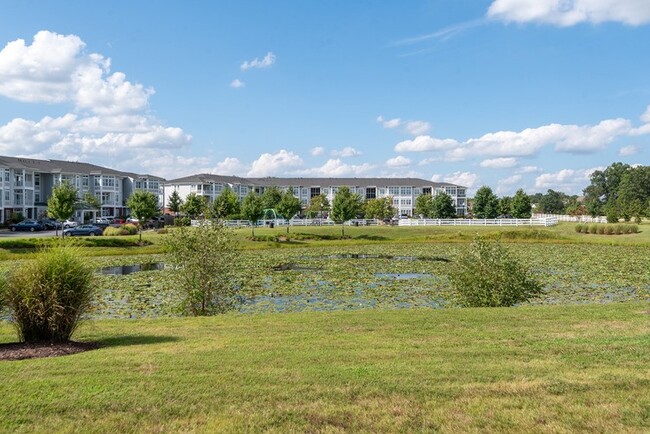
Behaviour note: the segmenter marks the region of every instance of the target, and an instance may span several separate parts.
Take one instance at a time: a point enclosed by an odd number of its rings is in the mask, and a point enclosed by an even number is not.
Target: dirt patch
[[[62,343],[10,343],[0,344],[0,361],[5,360],[18,360],[36,358],[54,357],[74,354],[99,348],[99,344],[91,342],[76,342],[70,341]]]

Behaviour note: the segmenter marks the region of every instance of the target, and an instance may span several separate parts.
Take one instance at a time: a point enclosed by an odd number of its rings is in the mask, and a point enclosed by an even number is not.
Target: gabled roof
[[[250,185],[254,184],[250,180],[235,176],[227,176],[212,174],[207,174],[197,174],[175,179],[165,181],[168,184],[204,184],[217,183]]]
[[[59,160],[47,160],[18,157],[0,156],[0,166],[4,166],[14,168],[30,169],[44,173],[84,174],[110,175],[124,177],[141,178],[145,177],[164,181],[164,178],[157,177],[149,175],[141,175],[117,170],[88,163]]]
[[[417,178],[285,178],[267,177],[265,178],[249,178],[252,184],[263,186],[303,186],[307,187],[311,186],[316,187],[346,186],[355,187],[376,187],[381,188],[390,187],[458,187],[465,188],[454,184],[429,181]]]

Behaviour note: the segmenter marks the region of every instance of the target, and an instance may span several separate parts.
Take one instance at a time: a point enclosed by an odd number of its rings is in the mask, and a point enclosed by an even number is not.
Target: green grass
[[[51,359],[0,362],[0,431],[33,432],[337,432],[346,431],[379,432],[463,431],[478,432],[649,432],[650,428],[650,306],[646,303],[485,309],[406,310],[264,315],[229,314],[211,318],[95,321],[83,325],[76,339],[101,342],[101,350]],[[0,342],[14,341],[13,329],[0,324]]]

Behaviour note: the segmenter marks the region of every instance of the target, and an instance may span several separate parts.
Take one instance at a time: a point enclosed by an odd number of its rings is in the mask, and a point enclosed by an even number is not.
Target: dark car
[[[103,230],[104,229],[109,226],[110,226],[110,223],[107,221],[93,221],[95,222],[91,222],[90,225],[97,227]]]
[[[44,230],[44,226],[37,221],[33,220],[24,220],[24,221],[14,224],[9,225],[9,229],[12,231],[31,231],[31,232]]]
[[[81,225],[76,227],[67,229],[63,231],[64,236],[95,236],[103,234],[103,230],[100,228],[93,225]]]
[[[55,221],[57,220],[46,218],[44,218],[38,221],[44,226],[45,230],[51,230],[60,229],[63,227],[62,226],[61,222]]]

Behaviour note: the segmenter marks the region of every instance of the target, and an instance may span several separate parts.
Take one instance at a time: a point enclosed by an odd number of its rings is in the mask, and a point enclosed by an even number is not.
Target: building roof
[[[13,168],[18,168],[34,170],[44,173],[86,174],[110,175],[126,177],[142,178],[143,177],[156,178],[161,180],[165,179],[158,177],[153,177],[149,175],[141,175],[125,172],[88,163],[59,160],[46,160],[29,158],[0,156],[0,165]]]
[[[377,187],[382,188],[390,186],[395,187],[407,186],[412,187],[457,187],[466,188],[453,184],[429,181],[417,178],[285,178],[268,177],[264,178],[248,178],[254,185],[269,186],[309,186],[320,187],[339,186],[362,187]]]
[[[223,183],[248,185],[252,185],[251,180],[235,176],[228,176],[213,174],[197,174],[175,179],[165,181],[168,184],[182,184]]]

